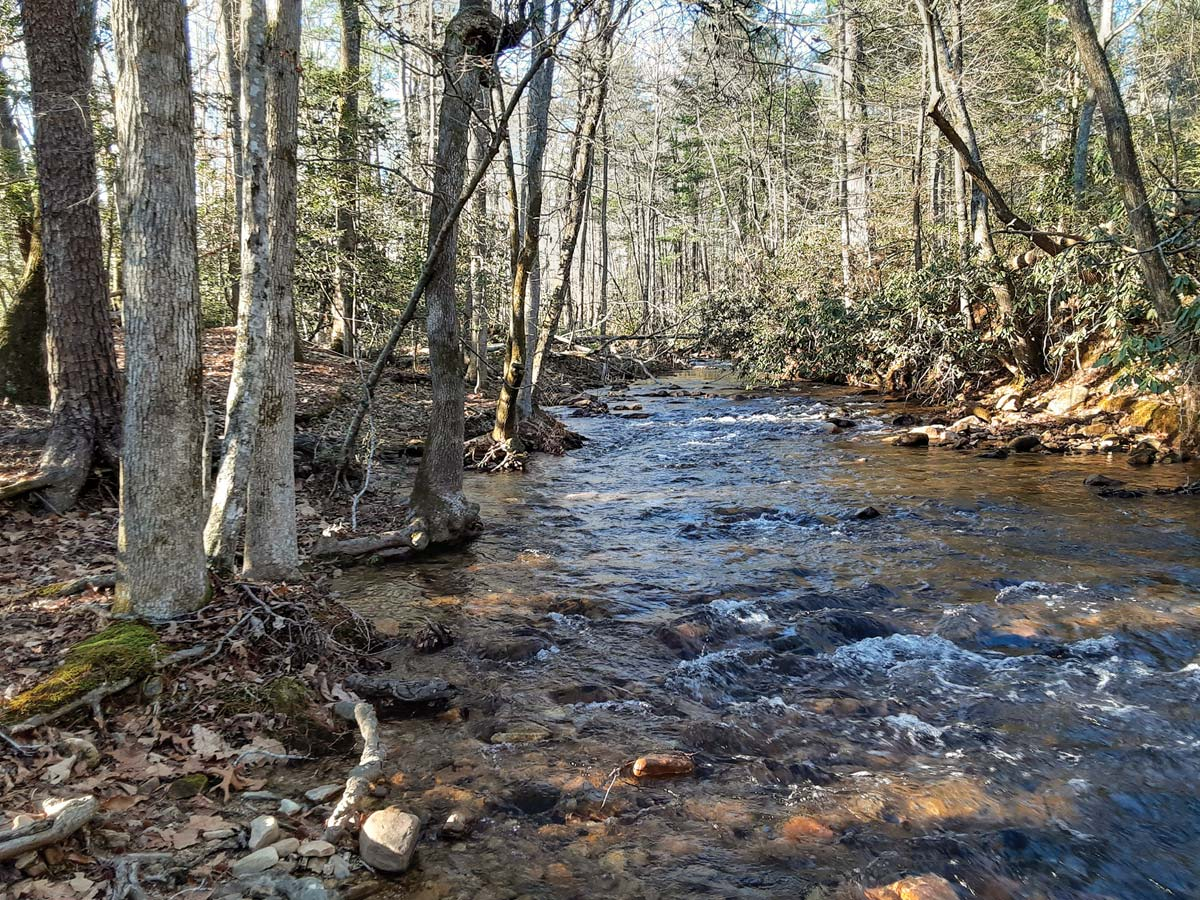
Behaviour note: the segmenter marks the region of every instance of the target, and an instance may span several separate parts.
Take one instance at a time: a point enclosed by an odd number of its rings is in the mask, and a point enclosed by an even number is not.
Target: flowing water
[[[350,570],[337,581],[343,596],[368,615],[397,619],[402,629],[427,618],[447,625],[456,643],[437,654],[395,653],[397,677],[452,681],[459,694],[448,714],[389,723],[387,735],[396,769],[390,798],[427,822],[416,866],[398,882],[401,895],[420,898],[595,897],[833,898],[852,885],[880,885],[910,873],[939,872],[967,898],[1200,898],[1200,498],[1099,499],[1081,482],[1099,470],[1146,487],[1177,485],[1196,472],[1177,465],[1131,470],[1122,458],[1019,455],[997,461],[945,450],[896,448],[880,442],[899,407],[822,388],[807,396],[745,397],[721,370],[701,369],[670,379],[691,396],[661,396],[663,384],[636,384],[625,393],[649,418],[569,418],[589,442],[565,458],[537,458],[526,473],[468,479],[489,530],[473,546],[415,564]],[[649,751],[669,748],[695,753],[696,775],[639,782],[619,767]],[[439,825],[455,807],[480,817],[469,839],[439,837]],[[493,743],[496,733],[535,733],[549,731],[544,741]],[[841,409],[858,427],[832,434],[826,420]],[[852,517],[868,504],[883,514],[868,521]]]

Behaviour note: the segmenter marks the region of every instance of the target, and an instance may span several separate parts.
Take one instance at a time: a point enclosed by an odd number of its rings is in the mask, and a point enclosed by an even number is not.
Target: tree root
[[[43,805],[48,817],[10,832],[0,835],[0,860],[14,859],[26,853],[58,843],[72,835],[90,821],[97,813],[100,804],[94,796],[87,796],[67,801],[46,801]]]
[[[325,840],[335,844],[352,826],[357,825],[357,814],[371,794],[371,782],[382,776],[385,751],[379,736],[378,720],[373,706],[369,703],[344,701],[335,705],[335,713],[342,717],[357,722],[364,744],[364,748],[358,765],[350,770],[342,796],[327,820],[324,835]]]

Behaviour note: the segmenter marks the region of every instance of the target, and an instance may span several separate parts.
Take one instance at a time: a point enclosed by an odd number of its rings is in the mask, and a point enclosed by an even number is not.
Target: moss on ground
[[[138,623],[116,623],[69,649],[62,664],[44,680],[0,705],[0,722],[14,722],[57,709],[77,699],[97,687],[127,678],[137,680],[148,675],[153,671],[156,660],[155,648],[159,639],[152,628]]]

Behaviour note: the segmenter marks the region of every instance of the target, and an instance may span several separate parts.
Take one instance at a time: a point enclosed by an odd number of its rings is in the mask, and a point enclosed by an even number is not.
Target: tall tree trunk
[[[1096,91],[1089,82],[1079,113],[1072,159],[1072,175],[1071,179],[1074,201],[1077,207],[1081,205],[1086,186],[1088,153],[1097,101]],[[1106,48],[1112,33],[1114,0],[1100,0],[1100,19],[1097,36],[1102,48]]]
[[[267,30],[265,0],[242,0],[240,43],[242,82],[243,159],[244,175],[240,295],[234,359],[226,405],[225,429],[221,457],[205,532],[205,548],[211,564],[220,571],[233,570],[246,496],[251,454],[255,444],[266,372],[267,324],[270,286],[268,149],[267,136]]]
[[[592,174],[596,137],[608,90],[608,76],[615,30],[628,8],[628,2],[624,3],[618,15],[615,0],[608,0],[600,14],[595,81],[584,93],[585,99],[579,118],[571,154],[570,176],[567,185],[568,195],[565,213],[566,221],[562,236],[556,275],[551,292],[547,320],[540,333],[531,374],[532,389],[536,391],[547,357],[551,349],[563,310],[570,296],[570,273],[586,209],[586,198]]]
[[[222,32],[220,51],[222,68],[226,77],[229,94],[229,107],[227,117],[229,132],[229,147],[234,195],[233,219],[230,235],[231,250],[228,254],[228,289],[226,301],[229,310],[236,311],[240,290],[240,255],[243,208],[243,181],[244,171],[242,158],[241,75],[238,50],[240,11],[240,0],[220,0],[219,11]]]
[[[268,23],[267,132],[271,235],[269,253],[270,279],[266,325],[266,379],[249,479],[243,572],[247,577],[275,581],[296,577],[299,565],[297,542],[293,452],[295,416],[293,271],[296,252],[299,61],[301,26],[301,0],[277,0]]]
[[[0,490],[0,497],[40,488],[49,504],[60,511],[74,504],[96,460],[117,462],[120,424],[120,391],[104,268],[90,97],[95,5],[64,0],[28,0],[21,6],[31,85],[46,291],[46,343],[52,428],[42,456],[38,475]]]
[[[1148,197],[1133,142],[1130,124],[1121,94],[1093,25],[1086,0],[1062,0],[1078,50],[1083,68],[1095,93],[1104,118],[1108,150],[1138,251],[1138,260],[1149,295],[1163,327],[1170,328],[1180,307],[1172,290],[1173,276],[1162,251],[1160,235],[1154,213]]]
[[[841,8],[842,34],[842,93],[845,122],[845,164],[846,236],[851,280],[857,278],[870,263],[871,246],[869,225],[870,205],[868,159],[868,137],[865,86],[862,70],[864,62],[864,49],[858,18],[858,10],[854,8]]]
[[[0,315],[0,398],[22,404],[46,405],[49,401],[49,382],[45,353],[46,314],[45,269],[33,182],[26,168],[11,100],[11,86],[6,72],[0,67],[0,172],[4,176],[3,201],[14,214],[17,228],[16,249],[24,260],[24,266],[12,291],[12,301]]]
[[[123,440],[117,598],[114,609],[165,618],[200,607],[206,599],[208,585],[202,540],[204,411],[202,381],[199,282],[196,251],[196,217],[191,78],[187,49],[185,6],[173,0],[114,0],[112,21],[119,67],[116,118],[121,167],[121,217],[124,251],[126,389]]]
[[[356,224],[358,166],[359,86],[360,79],[362,28],[357,0],[339,0],[342,26],[341,55],[341,92],[338,99],[337,116],[337,146],[338,150],[336,212],[337,248],[332,315],[331,348],[349,356],[354,355],[356,344],[356,310],[354,280],[355,255],[358,242]]]
[[[472,198],[475,211],[469,275],[473,294],[472,315],[469,325],[472,333],[471,344],[473,349],[468,367],[468,382],[472,376],[475,393],[482,393],[487,389],[488,375],[487,355],[489,314],[488,309],[489,282],[487,268],[488,202],[486,189],[479,189]],[[473,124],[472,165],[475,171],[486,165],[486,153],[490,138],[484,117],[489,107],[489,93],[485,87],[480,93],[481,114]]]
[[[528,94],[528,114],[525,147],[524,215],[522,232],[510,289],[510,325],[503,377],[492,436],[495,441],[519,444],[518,429],[520,418],[527,415],[531,400],[527,362],[531,347],[529,336],[536,333],[540,282],[540,246],[543,194],[543,165],[549,129],[549,111],[553,87],[554,67],[552,57],[541,68],[531,83]],[[544,0],[535,0],[531,13],[532,34],[536,44],[544,44],[548,35]],[[525,303],[531,280],[536,288],[530,304],[531,317],[527,320]],[[557,26],[560,2],[555,0],[551,31]]]
[[[427,439],[410,498],[414,546],[450,541],[469,533],[478,521],[478,506],[468,502],[463,492],[464,384],[455,283],[459,223],[456,211],[464,183],[473,103],[478,96],[484,71],[489,67],[500,40],[501,24],[486,0],[460,0],[459,10],[447,26],[441,57],[444,83],[438,119],[437,151],[429,226],[429,253],[438,257],[427,291],[427,326],[433,398]],[[444,224],[452,222],[439,255],[436,247]]]

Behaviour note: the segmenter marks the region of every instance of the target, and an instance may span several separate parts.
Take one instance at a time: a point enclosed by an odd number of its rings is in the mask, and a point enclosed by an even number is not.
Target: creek
[[[745,395],[726,370],[706,367],[624,389],[611,405],[641,404],[648,417],[567,418],[589,441],[563,458],[536,457],[525,473],[469,477],[468,493],[482,508],[486,534],[466,548],[400,566],[349,569],[335,581],[341,596],[362,612],[405,630],[433,619],[454,633],[452,646],[427,656],[402,646],[391,658],[397,678],[450,680],[459,696],[447,714],[388,723],[393,801],[427,822],[416,865],[396,883],[398,896],[420,898],[607,897],[833,898],[846,886],[886,884],[908,873],[941,873],[967,898],[1195,898],[1200,887],[1200,497],[1101,499],[1082,480],[1098,471],[1146,488],[1177,485],[1197,470],[1180,465],[1134,470],[1117,457],[1016,454],[1002,460],[937,449],[894,447],[881,442],[903,406],[826,387],[801,395]],[[695,753],[695,776],[639,781],[616,769],[647,752],[668,747]],[[478,821],[467,839],[446,841],[437,830],[452,809],[466,809]],[[855,427],[831,434],[828,418],[855,419]],[[493,743],[493,734],[538,737],[545,739]],[[882,513],[872,520],[853,517],[867,505]]]

